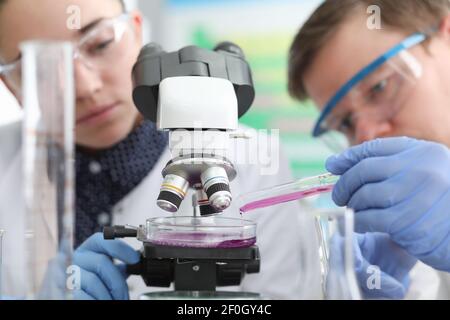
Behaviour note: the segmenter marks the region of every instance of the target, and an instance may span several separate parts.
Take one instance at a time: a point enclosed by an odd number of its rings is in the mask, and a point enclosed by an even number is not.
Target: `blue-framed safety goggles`
[[[387,51],[365,67],[354,76],[338,90],[325,106],[316,123],[312,135],[315,137],[319,137],[331,129],[327,124],[327,119],[341,102],[345,98],[351,93],[354,88],[361,84],[364,80],[380,70],[386,63],[394,60],[408,49],[421,43],[427,39],[428,35],[424,33],[415,33]],[[396,94],[394,91],[392,94]]]

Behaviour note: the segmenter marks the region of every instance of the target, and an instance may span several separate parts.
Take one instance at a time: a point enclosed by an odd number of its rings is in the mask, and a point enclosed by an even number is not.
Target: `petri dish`
[[[242,219],[219,217],[214,216],[210,217],[176,216],[171,217],[164,217],[149,219],[146,221],[146,225],[142,227],[142,232],[139,240],[161,246],[199,248],[244,248],[253,246],[256,242],[256,224],[252,221]]]

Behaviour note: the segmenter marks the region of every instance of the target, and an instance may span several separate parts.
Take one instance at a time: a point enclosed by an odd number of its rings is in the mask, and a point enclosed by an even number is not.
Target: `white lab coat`
[[[223,288],[229,290],[240,290],[261,293],[264,297],[285,299],[320,298],[320,281],[316,235],[312,216],[301,214],[299,204],[290,203],[276,208],[264,209],[257,213],[249,213],[247,218],[258,222],[257,240],[261,255],[261,273],[246,276],[240,288]],[[18,121],[0,128],[0,228],[6,231],[4,245],[3,266],[4,288],[5,294],[15,297],[23,296],[25,292],[24,244],[21,240],[24,233],[24,203],[21,168],[22,154],[20,146],[21,122]],[[153,169],[141,183],[113,209],[113,224],[120,225],[128,224],[137,226],[144,223],[149,218],[169,215],[156,206],[156,201],[162,180],[161,171],[170,159],[168,148],[163,154]],[[281,156],[279,171],[274,175],[264,176],[260,174],[260,165],[236,165],[238,176],[231,184],[232,193],[236,196],[243,193],[291,181],[292,179],[286,160]],[[141,277],[133,276],[128,279],[131,297],[136,298],[142,293],[164,289],[146,288]],[[179,211],[192,215],[191,197],[187,196]],[[234,202],[232,207],[223,214],[229,217],[239,217],[238,205]],[[239,157],[244,155],[244,142],[238,142],[235,155]],[[137,250],[143,245],[136,240],[126,239]]]
[[[25,258],[25,245],[23,240],[25,231],[25,206],[21,175],[22,166],[20,149],[21,145],[21,121],[17,121],[0,127],[0,229],[4,230],[2,259],[3,261],[2,280],[2,286],[3,294],[13,297],[22,298],[26,296],[26,281]]]

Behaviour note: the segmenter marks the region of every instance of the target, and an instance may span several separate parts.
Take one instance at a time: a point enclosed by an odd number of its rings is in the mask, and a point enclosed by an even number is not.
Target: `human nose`
[[[355,138],[354,139],[355,144],[361,144],[361,143],[379,138],[390,136],[390,134],[392,131],[392,124],[386,121],[381,122],[369,117],[365,118],[361,118],[357,119],[356,122]]]
[[[90,97],[97,92],[103,87],[103,83],[101,77],[97,71],[91,68],[79,59],[75,59],[74,64],[75,81],[77,94],[77,99],[85,99]]]

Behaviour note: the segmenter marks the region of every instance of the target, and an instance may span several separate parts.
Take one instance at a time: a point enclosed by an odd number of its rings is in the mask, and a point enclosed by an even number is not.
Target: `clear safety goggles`
[[[423,72],[422,65],[408,49],[426,40],[427,36],[421,32],[409,37],[383,54],[365,67],[338,90],[325,106],[313,130],[313,137],[319,137],[334,151],[339,152],[357,143],[357,134],[358,126],[369,123],[376,125],[391,121],[404,105],[413,92],[416,84],[421,77]]]
[[[94,28],[89,31],[74,44],[74,60],[78,60],[90,70],[99,71],[106,70],[119,61],[127,49],[129,38],[127,36],[131,31],[130,14],[124,13],[117,17],[103,20],[97,24]],[[21,57],[13,62],[8,64],[0,64],[0,73],[16,90],[20,91],[22,74],[21,65]]]

